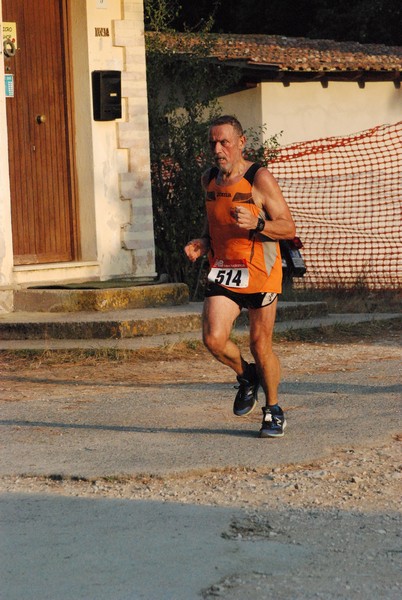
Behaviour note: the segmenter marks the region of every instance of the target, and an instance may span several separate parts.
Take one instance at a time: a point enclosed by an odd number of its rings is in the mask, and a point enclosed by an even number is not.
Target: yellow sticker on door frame
[[[17,30],[16,23],[14,22],[2,22],[2,38],[3,42],[6,40],[10,40],[14,45],[16,49],[17,47]]]

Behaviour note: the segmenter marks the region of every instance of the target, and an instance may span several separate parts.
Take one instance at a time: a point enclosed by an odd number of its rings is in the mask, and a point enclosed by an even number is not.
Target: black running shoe
[[[283,412],[281,408],[279,407],[273,410],[268,407],[263,407],[263,416],[262,425],[259,434],[259,438],[267,438],[282,437],[284,434],[284,430],[286,426],[286,420]]]
[[[245,416],[251,413],[254,409],[256,405],[258,397],[259,380],[258,377],[255,364],[253,363],[248,365],[245,376],[236,376],[239,383],[239,388],[233,406],[233,411],[236,416]]]

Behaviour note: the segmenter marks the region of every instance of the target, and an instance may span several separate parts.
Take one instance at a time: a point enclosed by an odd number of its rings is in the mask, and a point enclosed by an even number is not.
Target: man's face
[[[225,124],[211,127],[209,134],[209,144],[216,164],[222,173],[231,173],[234,166],[242,157],[242,151],[244,147],[245,140],[244,136],[239,136],[231,124]]]

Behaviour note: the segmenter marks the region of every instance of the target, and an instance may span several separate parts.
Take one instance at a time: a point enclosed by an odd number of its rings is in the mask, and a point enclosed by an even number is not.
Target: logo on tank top
[[[245,203],[250,204],[254,204],[254,202],[251,194],[249,193],[245,193],[237,192],[234,196],[232,200],[232,202]]]

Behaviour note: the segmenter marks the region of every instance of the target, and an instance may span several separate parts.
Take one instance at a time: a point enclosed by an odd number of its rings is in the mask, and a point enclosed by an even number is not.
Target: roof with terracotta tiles
[[[330,40],[313,39],[265,35],[217,34],[206,34],[209,42],[208,54],[211,58],[231,63],[236,62],[239,66],[256,67],[265,67],[289,73],[327,72],[328,74],[353,71],[385,73],[394,72],[400,73],[402,65],[402,47],[371,44],[361,44],[357,42],[338,42]],[[184,53],[190,53],[201,39],[197,34],[153,34],[147,33],[147,36],[158,36],[165,49],[179,54]]]

